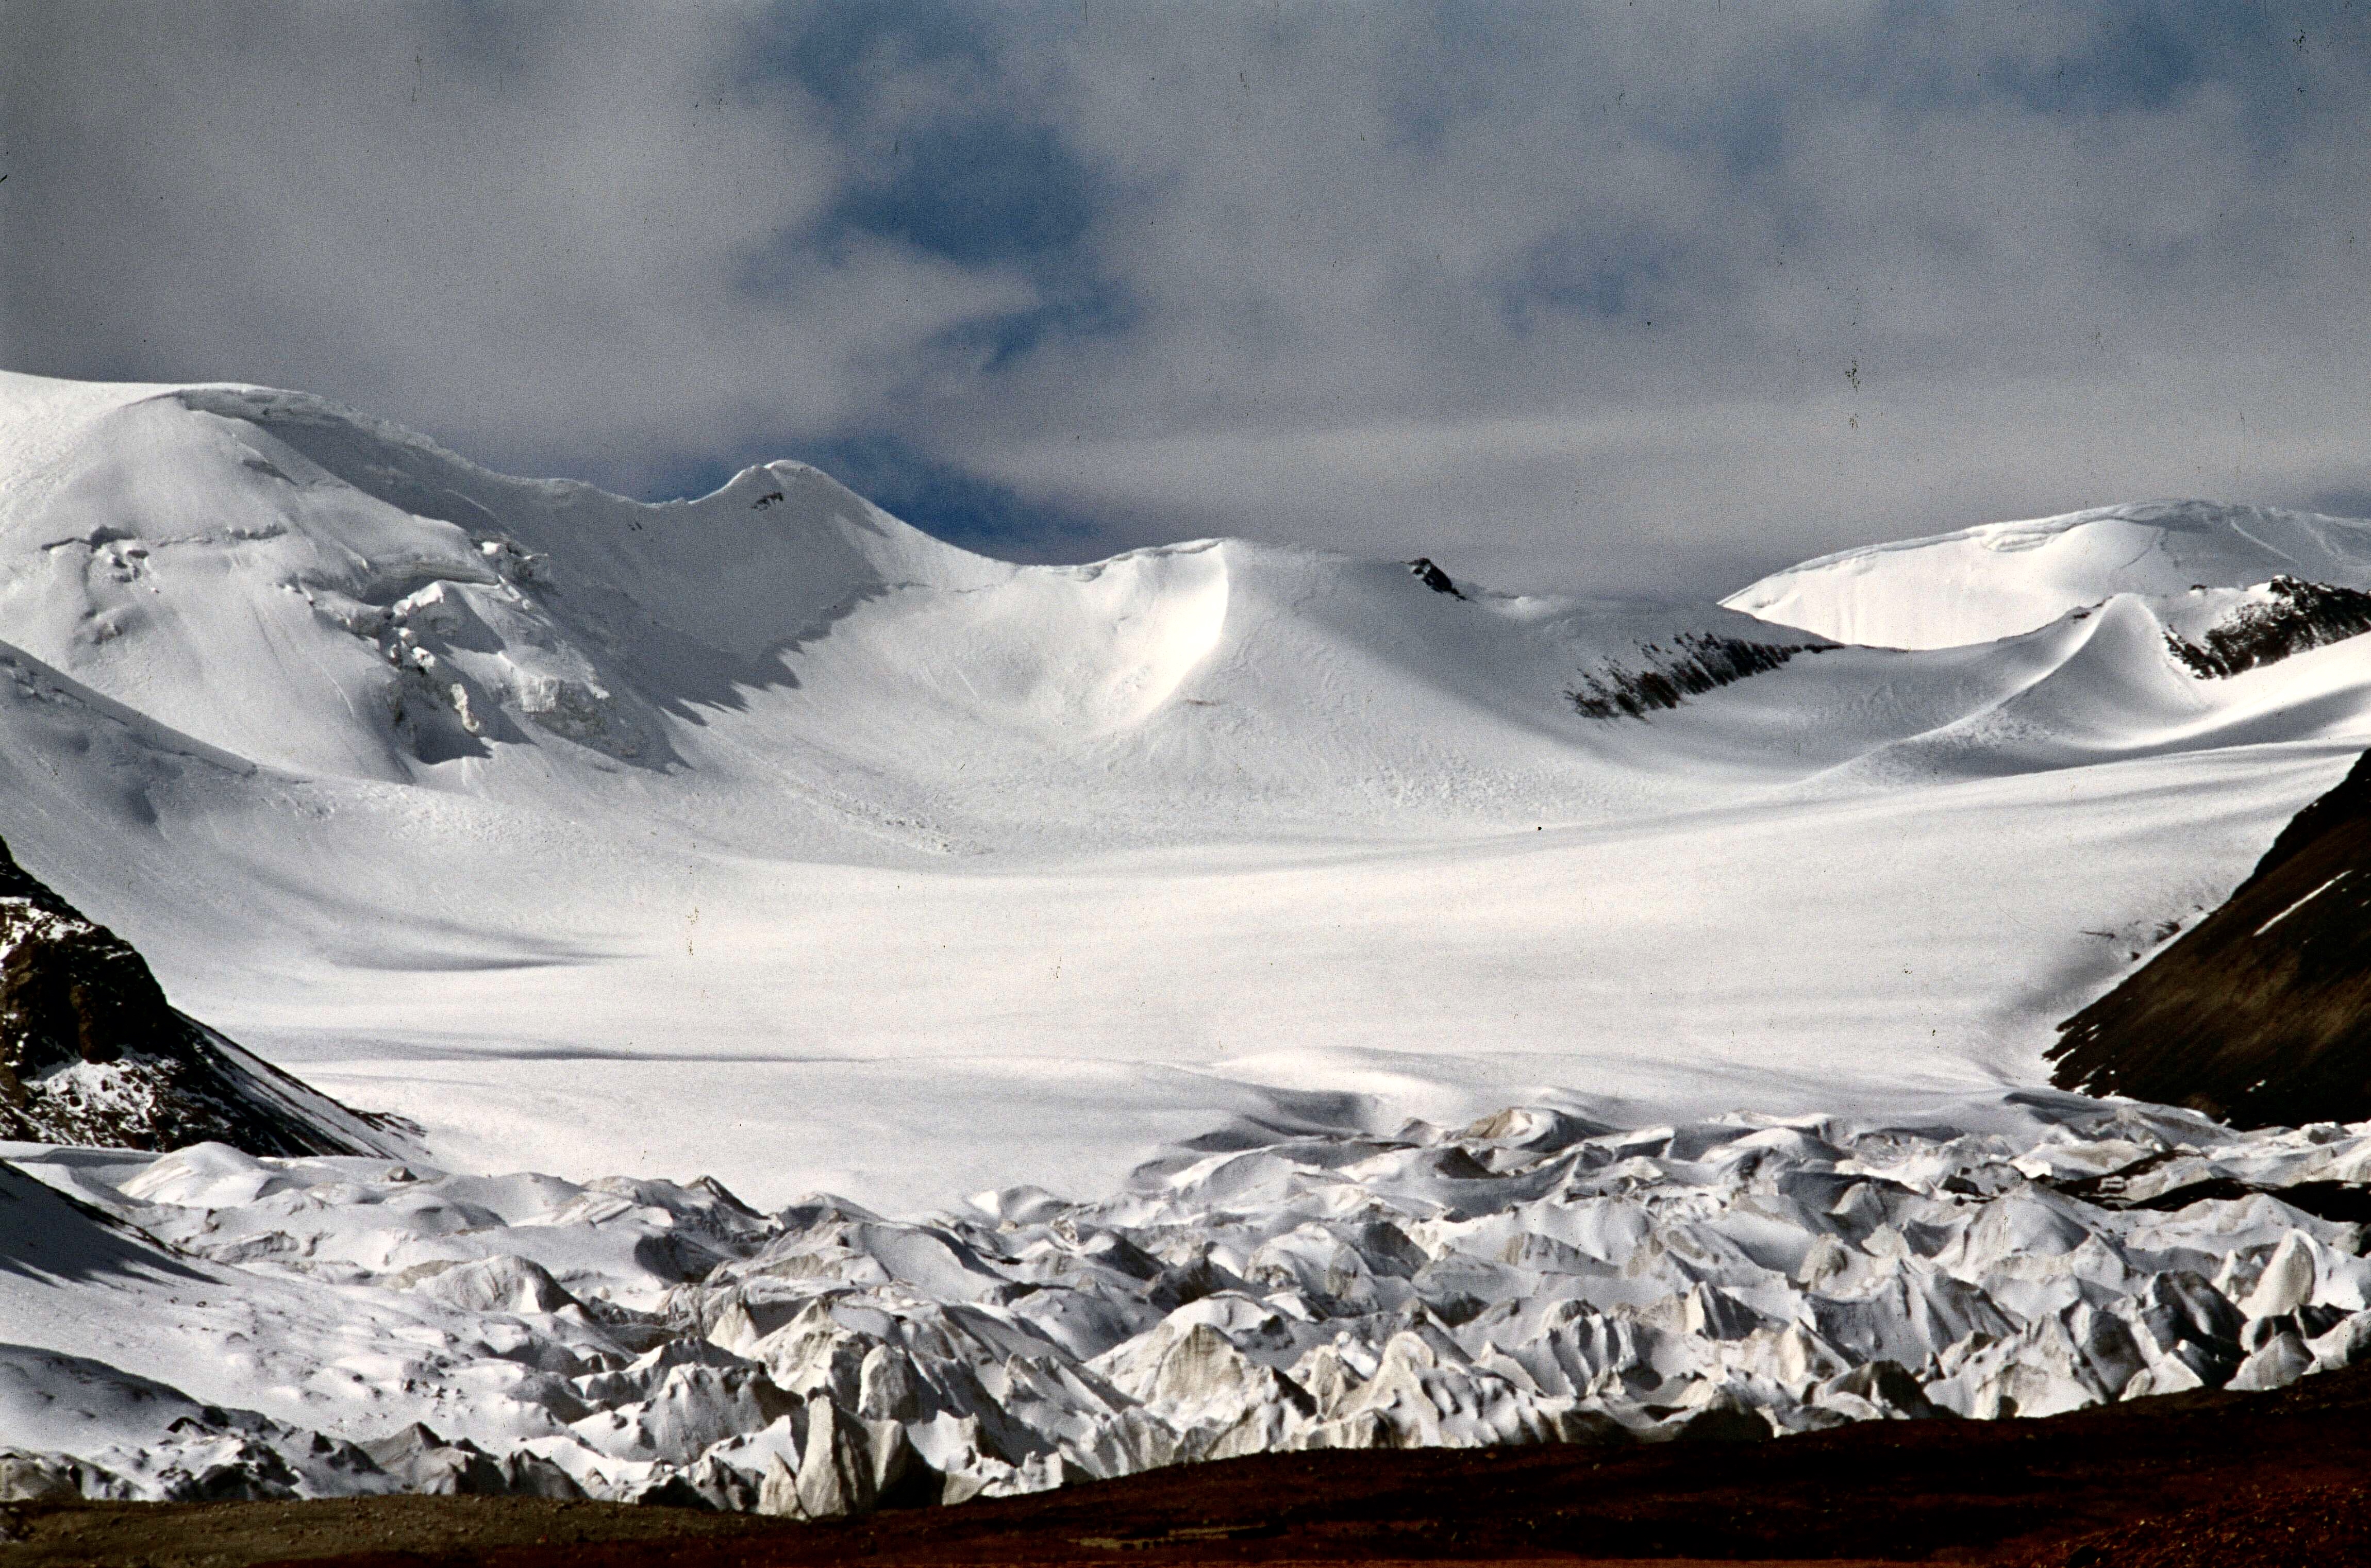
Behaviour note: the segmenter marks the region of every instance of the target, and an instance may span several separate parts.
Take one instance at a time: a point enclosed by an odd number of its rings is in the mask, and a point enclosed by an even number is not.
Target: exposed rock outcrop
[[[2371,1118],[2371,753],[2341,783],[2293,819],[2250,876],[2223,905],[2111,991],[2063,1024],[2053,1080],[2061,1087],[2182,1105],[2246,1127]]]
[[[2229,677],[2246,670],[2273,663],[2291,655],[2371,631],[2371,594],[2350,588],[2307,582],[2283,574],[2263,584],[2261,600],[2241,605],[2193,640],[2169,630],[2166,635],[2169,651],[2200,678]]]
[[[1462,600],[1467,598],[1448,573],[1428,558],[1419,556],[1405,563],[1411,574],[1426,586],[1437,593]]]
[[[215,1140],[258,1155],[415,1154],[411,1129],[393,1119],[352,1110],[263,1062],[171,1007],[141,954],[112,930],[89,919],[19,866],[0,841],[0,1139],[165,1150]]]
[[[1833,644],[1820,642],[1773,644],[1706,633],[1680,632],[1670,649],[1655,643],[1641,646],[1643,667],[1634,670],[1611,660],[1596,670],[1583,673],[1565,696],[1578,712],[1592,719],[1643,718],[1650,711],[1677,708],[1684,699],[1782,666],[1798,653],[1823,651]]]

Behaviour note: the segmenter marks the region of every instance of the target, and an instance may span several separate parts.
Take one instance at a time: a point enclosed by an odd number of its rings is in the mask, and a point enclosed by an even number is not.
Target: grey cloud
[[[1163,102],[1129,75],[1139,40],[1081,62],[1084,135],[1122,165],[1158,167],[1162,201],[1112,241],[1151,303],[1143,340],[1047,356],[979,420],[972,457],[1012,483],[1169,523],[1303,536],[1349,548],[1473,549],[1513,581],[1723,588],[1740,570],[1865,539],[2134,495],[2205,492],[2294,502],[2345,483],[2366,466],[2354,382],[2371,335],[2358,308],[2371,225],[2362,35],[2304,56],[2199,44],[2186,77],[2139,61],[2130,85],[2104,78],[2109,14],[1904,23],[1896,13],[1845,7],[1754,15],[1739,23],[1544,10],[1486,47],[1496,77],[1394,141],[1391,47],[1358,13],[1321,11],[1296,42],[1248,12]],[[1506,452],[1490,436],[1509,424],[1554,433]],[[1265,67],[1275,102],[1245,86]]]
[[[232,375],[306,386],[420,424],[478,455],[627,484],[800,449],[908,453],[918,495],[963,495],[958,468],[980,476],[990,540],[1033,499],[1053,521],[1029,555],[1236,531],[1375,554],[1434,553],[1499,584],[1718,593],[1786,560],[1868,539],[2119,499],[2192,492],[2296,504],[2371,486],[2359,385],[2371,327],[2371,19],[2344,7],[2052,6],[1919,13],[1870,3],[1794,7],[1136,6],[1035,7],[55,7],[11,14],[6,353],[11,365],[80,375]]]
[[[98,5],[13,9],[7,359],[20,368],[157,378],[237,378],[304,386],[411,421],[484,455],[572,464],[596,454],[608,473],[671,456],[687,439],[827,423],[866,400],[884,363],[902,364],[952,322],[1026,299],[1020,285],[882,243],[846,243],[827,253],[792,245],[838,191],[844,156],[795,87],[743,70],[741,17],[730,12],[614,3],[546,7]]]

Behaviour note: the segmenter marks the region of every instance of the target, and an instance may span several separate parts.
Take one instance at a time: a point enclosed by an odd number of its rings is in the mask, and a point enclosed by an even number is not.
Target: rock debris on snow
[[[1622,717],[1643,719],[1651,711],[1676,708],[1689,697],[1702,695],[1747,677],[1781,667],[1798,653],[1817,653],[1833,645],[1822,643],[1778,644],[1683,631],[1674,636],[1670,650],[1659,644],[1641,644],[1635,669],[1612,660],[1583,674],[1566,695],[1575,710],[1588,718],[1605,720]]]

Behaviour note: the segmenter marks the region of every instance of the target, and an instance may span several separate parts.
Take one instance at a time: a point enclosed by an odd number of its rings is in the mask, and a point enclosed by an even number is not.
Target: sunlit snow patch
[[[1953,533],[1863,547],[1803,562],[1760,580],[1722,601],[1729,607],[1846,642],[1927,650],[1988,641],[2033,630],[2076,608],[2123,592],[2169,597],[2200,584],[2215,589],[2261,583],[2283,571],[2323,583],[2371,589],[2371,523],[2280,509],[2199,501],[2165,501],[2095,508],[2048,518],[1987,524]]]

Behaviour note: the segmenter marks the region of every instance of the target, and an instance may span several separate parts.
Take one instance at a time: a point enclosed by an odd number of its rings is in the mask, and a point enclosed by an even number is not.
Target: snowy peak
[[[413,433],[308,396],[241,386],[88,388],[11,376],[0,490],[0,633],[63,673],[239,755],[299,771],[409,780],[422,765],[485,755],[497,743],[550,733],[620,760],[653,762],[668,755],[661,713],[722,698],[734,686],[779,678],[776,652],[862,603],[912,584],[967,593],[1010,579],[1015,570],[930,539],[803,464],[752,468],[700,500],[647,506],[572,482],[514,479],[477,467]]]
[[[810,466],[787,460],[745,469],[710,496],[657,504],[633,502],[574,483],[515,479],[482,470],[405,432],[295,394],[201,389],[179,395],[189,406],[237,416],[390,513],[459,528],[484,564],[466,559],[411,596],[388,603],[387,626],[360,612],[395,666],[422,673],[432,698],[456,672],[445,703],[468,723],[469,705],[520,710],[542,728],[629,761],[673,759],[665,720],[738,705],[747,689],[797,686],[796,656],[854,617],[895,625],[900,647],[882,650],[905,702],[983,708],[1003,721],[1096,732],[1125,726],[1159,703],[1213,643],[1226,606],[1224,561],[1205,545],[1150,550],[1080,568],[1023,568],[968,553],[910,527]]]
[[[39,451],[39,473],[0,472],[0,634],[64,676],[227,754],[296,774],[547,796],[550,779],[677,770],[759,786],[933,842],[960,836],[927,824],[1004,813],[1051,788],[1085,786],[1139,821],[1145,799],[1226,790],[1266,808],[1323,816],[1344,797],[1406,799],[1411,778],[1432,799],[1499,799],[1528,821],[1586,756],[1621,751],[1590,719],[1656,712],[1776,666],[1752,618],[1710,606],[1590,606],[1489,595],[1441,571],[1237,541],[1192,541],[1080,566],[1021,567],[934,540],[798,462],[750,467],[700,499],[646,505],[577,484],[492,474],[411,432],[309,396],[246,386],[112,389],[107,398],[13,377],[8,456]]]
[[[1768,576],[1722,601],[1731,608],[1844,641],[1894,648],[1932,649],[1995,640],[2038,628],[2074,609],[2123,592],[2174,596],[2200,584],[2209,588],[2253,585],[2284,574],[2314,582],[2371,589],[2371,523],[2291,511],[2194,501],[2174,501],[2097,508],[2048,518],[1993,524],[1929,537],[1868,547],[1823,557]]]
[[[480,468],[408,431],[303,395],[252,388],[192,388],[175,398],[193,409],[229,419],[300,455],[312,478],[353,490],[399,516],[447,523],[483,547],[504,540],[549,562],[547,579],[559,590],[629,589],[636,614],[738,660],[753,661],[860,597],[902,583],[925,582],[952,589],[979,586],[1012,569],[943,543],[893,518],[814,468],[791,461],[747,468],[708,497],[654,504],[632,502],[573,481],[518,479]]]

